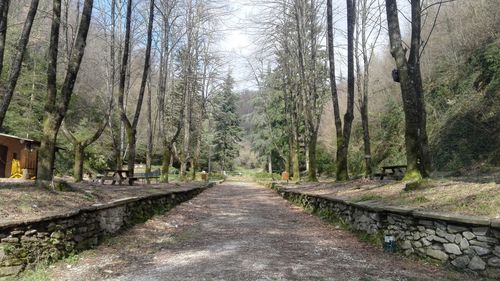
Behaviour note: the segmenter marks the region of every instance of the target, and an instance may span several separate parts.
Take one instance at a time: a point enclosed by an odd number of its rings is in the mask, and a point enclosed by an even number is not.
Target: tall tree
[[[234,80],[229,73],[225,80],[221,91],[215,98],[216,107],[214,115],[215,126],[214,130],[215,134],[214,145],[214,159],[219,162],[221,168],[221,172],[224,172],[232,167],[232,163],[239,153],[239,146],[241,131],[239,118],[237,108],[237,102],[238,98],[233,91]]]
[[[26,47],[29,41],[31,31],[35,17],[36,16],[39,3],[39,0],[32,0],[28,12],[16,49],[9,71],[8,79],[5,85],[0,85],[0,90],[3,96],[0,106],[0,127],[2,126],[8,109],[17,84],[18,79],[20,75],[24,56],[25,55]],[[3,0],[1,8],[2,8],[0,26],[0,75],[3,68],[3,59],[5,47],[5,39],[7,31],[7,17],[10,1]]]
[[[55,152],[57,136],[62,122],[66,114],[71,98],[82,60],[84,55],[88,33],[92,16],[93,0],[85,0],[76,38],[75,39],[73,50],[67,66],[66,75],[59,94],[57,96],[57,64],[59,37],[61,17],[61,0],[53,0],[53,10],[49,50],[49,65],[47,71],[47,99],[45,107],[45,113],[43,131],[41,146],[39,150],[38,173],[37,178],[40,181],[48,181],[52,180],[55,157]]]
[[[187,4],[186,11],[185,25],[186,31],[186,43],[181,52],[181,58],[180,63],[182,64],[181,79],[184,103],[183,116],[183,129],[182,144],[179,155],[180,165],[180,175],[183,180],[187,180],[187,169],[188,163],[191,159],[192,155],[191,145],[193,128],[192,125],[192,113],[195,97],[195,93],[198,87],[198,80],[196,68],[198,63],[198,54],[196,53],[199,36],[199,22],[202,15],[198,13],[201,12],[201,4],[195,1],[189,0]]]
[[[365,177],[371,177],[373,172],[372,165],[372,158],[369,125],[369,116],[368,105],[370,78],[370,68],[376,45],[377,45],[382,29],[382,17],[381,6],[378,0],[358,0],[357,17],[358,24],[356,24],[356,34],[355,55],[357,76],[356,81],[358,92],[358,101],[363,131],[364,156],[365,162]]]
[[[147,34],[147,39],[143,71],[139,93],[135,111],[132,121],[128,118],[124,104],[125,86],[126,74],[128,63],[130,36],[130,30],[132,10],[132,0],[129,0],[127,5],[126,26],[125,43],[120,77],[119,102],[121,113],[121,119],[124,124],[127,133],[128,149],[128,158],[127,165],[129,174],[133,176],[136,156],[137,129],[146,87],[148,77],[150,69],[151,60],[152,38],[154,19],[154,8],[155,10],[154,0],[150,0]]]
[[[347,0],[347,13],[348,69],[348,80],[347,109],[344,118],[344,123],[342,128],[342,123],[338,101],[338,95],[335,78],[334,46],[333,43],[333,15],[332,0],[327,0],[328,49],[329,51],[330,77],[330,81],[332,98],[335,120],[337,143],[336,170],[336,179],[340,181],[348,180],[348,151],[353,120],[355,80],[354,75],[354,42],[355,20],[355,0]]]
[[[180,32],[176,32],[175,27],[179,17],[174,14],[179,3],[178,1],[160,1],[160,10],[162,24],[161,27],[161,34],[160,38],[161,42],[160,58],[157,99],[159,122],[159,133],[161,137],[162,146],[162,164],[160,182],[168,182],[168,176],[174,146],[182,130],[183,99],[176,96],[176,92],[171,90],[175,83],[169,83],[173,75],[174,69],[171,65],[173,60],[171,59],[173,52],[176,48],[181,38]]]
[[[422,22],[421,18],[422,14],[422,5],[421,0],[411,0],[411,34],[410,51],[407,58],[407,49],[403,45],[399,24],[398,8],[396,0],[386,0],[386,8],[389,38],[390,38],[391,53],[396,63],[398,78],[400,84],[405,116],[405,141],[407,164],[407,171],[406,178],[411,179],[417,179],[429,176],[431,171],[431,160],[426,127],[426,113],[420,65],[420,59],[422,43],[421,34]]]
[[[327,0],[327,39],[328,43],[329,65],[329,76],[331,93],[335,124],[337,141],[337,164],[339,157],[339,147],[341,147],[343,139],[342,126],[342,121],[340,116],[340,112],[338,98],[338,92],[336,83],[335,66],[334,42],[333,21],[333,13],[332,0]],[[337,173],[337,180],[338,178],[338,172]]]

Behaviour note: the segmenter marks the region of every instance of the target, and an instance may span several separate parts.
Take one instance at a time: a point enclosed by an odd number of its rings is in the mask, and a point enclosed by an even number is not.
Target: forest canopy
[[[383,165],[407,165],[407,179],[425,177],[442,172],[457,174],[473,171],[481,172],[496,171],[500,162],[500,98],[499,93],[500,53],[498,3],[494,0],[459,1],[415,0],[410,1],[380,0],[319,1],[315,0],[244,1],[200,0],[22,0],[0,2],[0,64],[2,99],[0,122],[2,132],[41,141],[37,178],[48,181],[54,175],[72,175],[79,182],[85,172],[100,173],[105,169],[125,167],[132,175],[138,164],[144,164],[146,173],[158,169],[164,182],[169,180],[169,174],[178,173],[183,180],[196,179],[196,172],[222,173],[240,168],[260,169],[271,174],[286,171],[296,180],[316,181],[322,177],[334,177],[338,180],[373,176]],[[239,46],[234,38],[246,37],[251,50],[237,58],[222,45]],[[229,20],[245,13],[241,21]],[[223,31],[230,24],[231,32]]]

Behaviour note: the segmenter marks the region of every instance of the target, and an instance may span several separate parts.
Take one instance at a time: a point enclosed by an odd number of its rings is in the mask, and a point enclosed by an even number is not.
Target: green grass
[[[234,172],[230,172],[227,180],[232,181],[255,182],[269,182],[281,179],[281,175],[277,173],[273,173],[273,174],[266,172],[261,169],[249,169],[240,167],[236,168]]]
[[[383,199],[383,197],[379,195],[371,194],[365,194],[360,197],[355,199],[354,202],[359,202],[370,201],[379,200]]]
[[[19,277],[15,279],[13,277],[11,280],[32,281],[46,281],[51,280],[50,275],[48,271],[49,267],[45,264],[39,264],[33,269],[24,271]]]
[[[430,202],[430,200],[424,196],[418,196],[416,197],[412,200],[416,203],[423,203]]]
[[[74,254],[71,255],[67,257],[60,261],[63,263],[64,263],[71,265],[75,265],[79,260],[80,262],[81,256]]]
[[[49,272],[49,265],[45,263],[40,263],[35,268],[27,270],[21,273],[20,277],[10,280],[33,281],[46,281],[51,280],[51,275]],[[81,257],[80,255],[73,254],[57,262],[57,264],[72,265],[76,265],[80,261]]]

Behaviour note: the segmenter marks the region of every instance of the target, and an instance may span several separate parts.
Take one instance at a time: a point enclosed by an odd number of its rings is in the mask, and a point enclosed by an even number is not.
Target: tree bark
[[[342,127],[342,121],[340,116],[340,112],[338,98],[338,94],[335,75],[335,59],[334,55],[333,32],[333,15],[332,0],[327,0],[327,28],[329,63],[329,71],[330,85],[332,97],[332,102],[335,122],[337,145],[336,166],[336,180],[345,180],[347,176],[347,159],[343,159],[342,149],[344,146],[344,139]],[[345,161],[345,164],[340,162]]]
[[[145,54],[144,65],[138,98],[133,119],[131,122],[126,113],[124,102],[126,75],[129,57],[130,34],[130,30],[132,10],[132,0],[129,0],[127,4],[126,29],[125,38],[125,44],[122,62],[122,66],[120,76],[119,102],[121,111],[121,119],[124,124],[128,143],[128,155],[127,162],[128,173],[133,176],[134,172],[136,155],[137,127],[143,102],[145,90],[150,68],[151,60],[152,36],[152,32],[154,21],[154,0],[150,0],[149,14],[147,36],[146,50]],[[129,184],[133,183],[130,179]]]
[[[347,23],[348,29],[347,33],[348,37],[348,80],[347,85],[348,89],[347,98],[347,109],[344,116],[343,135],[343,139],[338,148],[337,157],[337,167],[336,178],[340,181],[344,181],[349,179],[348,168],[348,154],[350,139],[352,124],[354,117],[353,111],[354,109],[354,92],[355,88],[354,65],[354,40],[355,18],[355,0],[347,0]]]
[[[373,2],[368,3],[369,0],[360,0],[357,11],[358,19],[358,23],[356,26],[356,45],[355,52],[357,75],[357,79],[359,107],[363,132],[363,140],[365,167],[365,177],[372,177],[373,171],[372,164],[371,145],[369,129],[368,95],[369,93],[369,82],[370,74],[369,69],[372,56],[381,31],[381,26],[377,26],[378,22],[372,23],[371,31],[368,29],[370,25],[368,21],[374,19],[369,19],[370,15],[370,10],[373,9],[372,4]],[[370,48],[368,48],[369,34],[375,34],[372,40]],[[362,60],[363,65],[361,68],[360,57]],[[381,15],[378,15],[378,19],[381,19]],[[361,54],[359,53],[359,49],[361,49]]]
[[[184,131],[182,151],[181,150],[180,157],[181,164],[180,171],[180,176],[182,180],[186,180],[187,172],[187,163],[190,157],[189,148],[191,137],[191,117],[190,119],[191,113],[191,93],[190,86],[191,84],[188,77],[191,73],[191,69],[190,62],[191,58],[187,58],[189,66],[187,71],[188,75],[187,74],[184,80],[185,86],[186,88],[184,94],[184,106],[183,123]]]
[[[25,54],[27,44],[28,44],[32,27],[37,11],[39,3],[39,0],[32,0],[23,28],[22,32],[17,45],[15,55],[12,61],[8,76],[8,80],[5,87],[1,87],[0,89],[3,93],[3,98],[0,107],[0,127],[2,127],[8,109],[21,72],[23,59]],[[2,45],[0,47],[0,56],[3,62],[3,55],[5,44],[5,39],[7,24],[7,16],[6,14],[0,25],[0,28],[5,29],[5,32],[0,33],[0,41]],[[7,2],[4,8],[4,14],[8,11],[9,3]],[[0,73],[1,75],[1,68]]]
[[[146,162],[146,167],[145,172],[147,173],[151,173],[152,167],[151,169],[152,164],[153,144],[153,134],[152,113],[152,102],[151,79],[151,75],[149,76],[148,87],[147,108],[147,118],[148,122],[147,129],[147,141]],[[148,176],[147,180],[147,184],[150,184],[150,180]]]
[[[128,120],[126,113],[125,104],[125,91],[127,74],[129,54],[130,50],[130,42],[132,7],[132,0],[128,0],[127,3],[125,25],[125,33],[123,50],[122,55],[122,59],[120,71],[119,89],[118,96],[118,101],[120,112],[121,125],[120,128],[120,159],[121,159],[123,135],[122,133],[124,125]],[[129,121],[129,125],[131,125]]]
[[[316,153],[317,141],[317,127],[319,127],[320,118],[315,118],[318,111],[322,111],[322,104],[318,102],[318,92],[316,67],[317,59],[317,35],[316,12],[316,4],[315,0],[311,0],[310,8],[311,10],[310,21],[309,25],[310,29],[311,61],[311,65],[309,81],[310,85],[309,92],[307,97],[308,101],[305,105],[309,108],[306,109],[307,119],[309,125],[305,127],[308,128],[308,145],[306,146],[307,150],[308,174],[308,180],[312,182],[318,182],[317,173]],[[313,112],[315,113],[313,117]]]
[[[201,150],[201,133],[197,135],[196,142],[196,146],[194,155],[191,166],[192,170],[192,173],[191,180],[196,180],[196,172],[199,167],[199,161]]]
[[[297,121],[297,114],[296,112],[292,114],[293,132],[292,153],[293,180],[299,182],[300,180],[300,167],[299,158],[300,150],[299,137]]]
[[[428,177],[431,171],[431,161],[426,130],[426,117],[425,106],[423,98],[423,90],[420,69],[420,53],[421,11],[420,0],[411,0],[412,20],[412,33],[409,60],[406,56],[406,51],[403,47],[399,24],[397,3],[396,0],[386,0],[386,7],[388,27],[391,49],[391,53],[395,61],[399,74],[404,113],[405,113],[405,142],[407,161],[407,172],[405,177],[408,179],[417,179]]]
[[[46,113],[41,144],[39,151],[38,175],[37,178],[40,182],[52,180],[54,166],[56,141],[59,130],[68,108],[85,50],[87,36],[91,21],[93,5],[93,0],[85,0],[81,18],[72,54],[67,67],[66,74],[60,93],[60,100],[56,101],[57,93],[56,82],[58,46],[60,25],[61,9],[61,0],[54,0],[53,5],[53,16],[52,21],[49,51],[48,83],[47,87],[48,91],[45,109]]]
[[[173,147],[179,136],[182,129],[182,123],[180,120],[177,125],[176,131],[174,135],[170,141],[165,137],[163,140],[163,147],[162,164],[162,168],[160,180],[164,183],[168,183],[169,171],[169,166],[171,165],[172,157],[172,153]]]
[[[80,182],[83,180],[83,176],[84,156],[84,152],[85,148],[83,147],[81,143],[78,143],[74,144],[74,172],[73,170],[75,182]]]
[[[285,39],[283,44],[284,48],[285,55],[284,64],[285,68],[284,87],[286,93],[287,101],[288,115],[290,119],[290,123],[288,127],[289,131],[289,159],[290,159],[288,172],[292,177],[294,181],[300,181],[300,177],[299,154],[300,153],[299,138],[298,114],[297,99],[293,92],[292,85],[292,79],[291,68],[288,62],[288,60],[291,56],[290,50],[288,44],[288,33],[285,28],[283,36]],[[284,7],[284,12],[286,9]]]
[[[316,155],[317,137],[317,133],[313,133],[310,137],[309,146],[309,158],[308,160],[310,164],[309,171],[309,181],[314,182],[318,181],[317,174],[317,162]]]
[[[162,167],[160,181],[163,183],[168,183],[169,181],[169,172],[171,153],[171,148],[168,143],[164,143],[164,148],[162,158]]]
[[[273,173],[272,161],[272,157],[270,153],[268,156],[268,173],[271,174]]]
[[[3,0],[5,1],[0,1],[0,75],[2,74],[4,59],[4,54],[6,45],[6,40],[8,21],[8,15],[10,4],[10,0]]]

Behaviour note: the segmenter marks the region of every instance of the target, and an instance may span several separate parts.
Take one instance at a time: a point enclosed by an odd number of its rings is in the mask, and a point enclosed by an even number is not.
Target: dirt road
[[[59,264],[50,270],[49,274],[53,280],[258,280],[450,280],[471,279],[425,263],[404,258],[399,255],[387,254],[357,239],[350,233],[320,220],[291,205],[270,190],[249,183],[226,183],[204,192],[194,199],[179,206],[165,215],[154,218],[143,225],[139,225],[119,236],[108,241],[95,250],[83,254],[81,259],[75,262]]]

